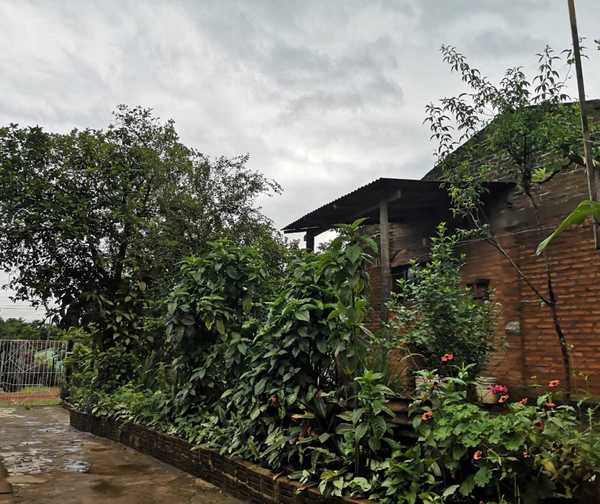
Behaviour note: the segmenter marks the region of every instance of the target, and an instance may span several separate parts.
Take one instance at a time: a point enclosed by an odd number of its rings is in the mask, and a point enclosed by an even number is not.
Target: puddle
[[[0,447],[3,460],[10,475],[37,475],[48,472],[55,471],[74,473],[88,472],[89,464],[84,457],[83,445],[87,437],[78,432],[69,430],[69,426],[64,420],[64,413],[60,410],[45,408],[26,410],[18,408],[0,409]]]
[[[79,460],[65,460],[63,468],[68,472],[85,473],[89,472],[90,468],[90,464],[88,462]]]

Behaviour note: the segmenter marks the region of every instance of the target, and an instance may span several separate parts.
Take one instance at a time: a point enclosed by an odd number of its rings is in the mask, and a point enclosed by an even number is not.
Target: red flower
[[[451,361],[454,360],[454,355],[451,353],[446,353],[441,357],[441,361],[442,363],[446,363]]]
[[[543,431],[545,426],[543,421],[541,420],[539,420],[535,422],[534,425],[540,432]]]
[[[421,419],[423,422],[427,422],[433,418],[433,412],[431,411],[426,411],[426,412],[422,414]]]
[[[503,395],[508,393],[508,389],[506,386],[499,384],[495,384],[492,389],[495,394],[499,394]]]
[[[520,400],[519,403],[520,404],[524,406],[527,405],[528,401],[528,398],[524,398]]]
[[[560,385],[560,380],[556,379],[557,380],[551,380],[548,384],[548,388],[553,389],[555,389],[559,387]]]
[[[483,458],[483,454],[480,450],[476,450],[473,455],[473,459],[474,461],[478,461],[482,459]]]
[[[552,409],[556,408],[556,404],[555,403],[551,401],[547,401],[544,405],[547,409]]]
[[[503,403],[507,402],[509,398],[509,395],[507,394],[502,394],[498,400],[498,403],[502,404]]]

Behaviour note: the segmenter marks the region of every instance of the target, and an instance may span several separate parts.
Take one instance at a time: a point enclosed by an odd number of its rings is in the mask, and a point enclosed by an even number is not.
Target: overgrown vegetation
[[[162,300],[172,287],[181,257],[201,253],[209,241],[223,238],[260,247],[270,268],[280,268],[287,250],[271,224],[256,205],[258,196],[278,193],[279,185],[247,167],[248,156],[211,158],[181,143],[173,121],[161,122],[148,108],[120,106],[114,113],[114,122],[105,129],[74,130],[67,134],[49,133],[38,127],[20,127],[14,124],[0,128],[0,270],[15,272],[10,282],[15,298],[44,306],[64,328],[80,326],[88,328],[105,349],[117,345],[127,349],[131,346],[146,347],[146,339],[163,336],[151,330],[163,314]]]
[[[460,235],[449,235],[444,224],[440,224],[437,236],[432,239],[430,256],[427,264],[420,266],[415,263],[411,267],[410,279],[399,279],[399,289],[392,299],[391,307],[392,319],[390,323],[391,329],[398,335],[396,341],[415,355],[422,369],[434,370],[440,367],[440,356],[452,356],[452,361],[465,365],[469,363],[472,374],[477,374],[485,364],[488,353],[492,348],[492,341],[495,327],[494,306],[490,300],[476,300],[469,288],[463,285],[460,274],[464,259],[457,250]]]
[[[535,218],[532,226],[538,234],[544,233],[540,211],[540,196],[543,192],[543,185],[559,173],[573,165],[585,166],[581,154],[581,139],[578,105],[567,103],[566,84],[572,60],[567,56],[564,62],[548,45],[538,56],[538,69],[529,77],[521,67],[508,68],[499,83],[493,83],[476,68],[472,67],[465,56],[450,46],[442,46],[442,59],[458,74],[465,86],[465,91],[456,96],[443,98],[436,104],[428,104],[426,121],[430,126],[439,162],[436,175],[446,180],[455,216],[464,220],[474,235],[486,241],[504,257],[546,310],[555,330],[563,362],[565,396],[570,399],[572,391],[572,365],[568,339],[559,316],[559,300],[554,287],[557,274],[555,266],[547,255],[542,253],[546,279],[543,285],[536,284],[519,267],[516,260],[505,248],[490,223],[485,211],[486,182],[492,180],[513,180],[528,199]],[[564,72],[559,71],[561,61],[567,66]]]
[[[19,339],[35,340],[46,339],[60,339],[65,332],[55,325],[45,323],[41,321],[35,321],[29,322],[19,318],[12,318],[2,319],[0,316],[0,339],[12,340]]]
[[[321,490],[323,494],[363,496],[383,503],[535,503],[552,494],[574,495],[587,489],[600,476],[599,441],[592,418],[570,407],[555,406],[551,394],[544,394],[536,405],[512,404],[498,416],[469,401],[471,365],[438,364],[443,380],[430,370],[410,409],[410,419],[419,439],[404,439],[395,423],[390,403],[397,395],[370,359],[372,337],[362,327],[368,312],[366,268],[376,247],[371,239],[361,235],[359,222],[341,228],[338,236],[321,254],[299,253],[279,277],[268,274],[262,257],[255,248],[224,241],[212,242],[203,255],[186,259],[182,264],[178,282],[169,296],[166,347],[162,352],[136,354],[90,346],[91,338],[81,333],[72,335],[77,342],[73,353],[68,398],[78,409],[124,422],[136,422],[183,437],[189,442],[250,460]],[[453,282],[461,260],[454,255],[454,238],[442,234],[435,240],[432,266],[421,268],[421,289],[443,280],[464,303],[453,323],[453,332],[471,312],[484,314]],[[436,351],[452,351],[464,361],[479,355],[461,351],[448,340],[449,348],[430,349],[432,361]],[[435,264],[442,257],[452,260],[446,265]]]

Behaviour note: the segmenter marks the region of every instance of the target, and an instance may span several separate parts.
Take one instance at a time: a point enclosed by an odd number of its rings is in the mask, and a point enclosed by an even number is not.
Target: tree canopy
[[[257,197],[280,191],[276,183],[247,166],[248,156],[212,158],[181,143],[172,120],[161,122],[149,108],[122,106],[115,110],[113,123],[104,129],[74,130],[66,134],[48,132],[39,126],[21,127],[15,124],[0,128],[0,269],[17,271],[10,284],[16,298],[39,304],[51,304],[64,326],[91,323],[113,310],[114,333],[141,310],[139,300],[148,297],[148,291],[165,293],[173,284],[179,262],[184,256],[200,252],[213,239],[230,238],[239,243],[263,242],[272,256],[280,245],[271,222],[257,208]]]

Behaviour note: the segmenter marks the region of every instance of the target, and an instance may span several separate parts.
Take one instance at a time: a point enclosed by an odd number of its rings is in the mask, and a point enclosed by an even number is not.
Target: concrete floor
[[[42,407],[22,408],[2,407],[0,411],[0,474],[2,463],[8,472],[8,481],[13,485],[13,495],[0,495],[0,504],[11,503],[44,504],[49,503],[72,504],[104,503],[127,504],[242,504],[239,500],[223,494],[217,487],[145,455],[108,440],[74,430],[68,425],[68,413],[60,407]]]

